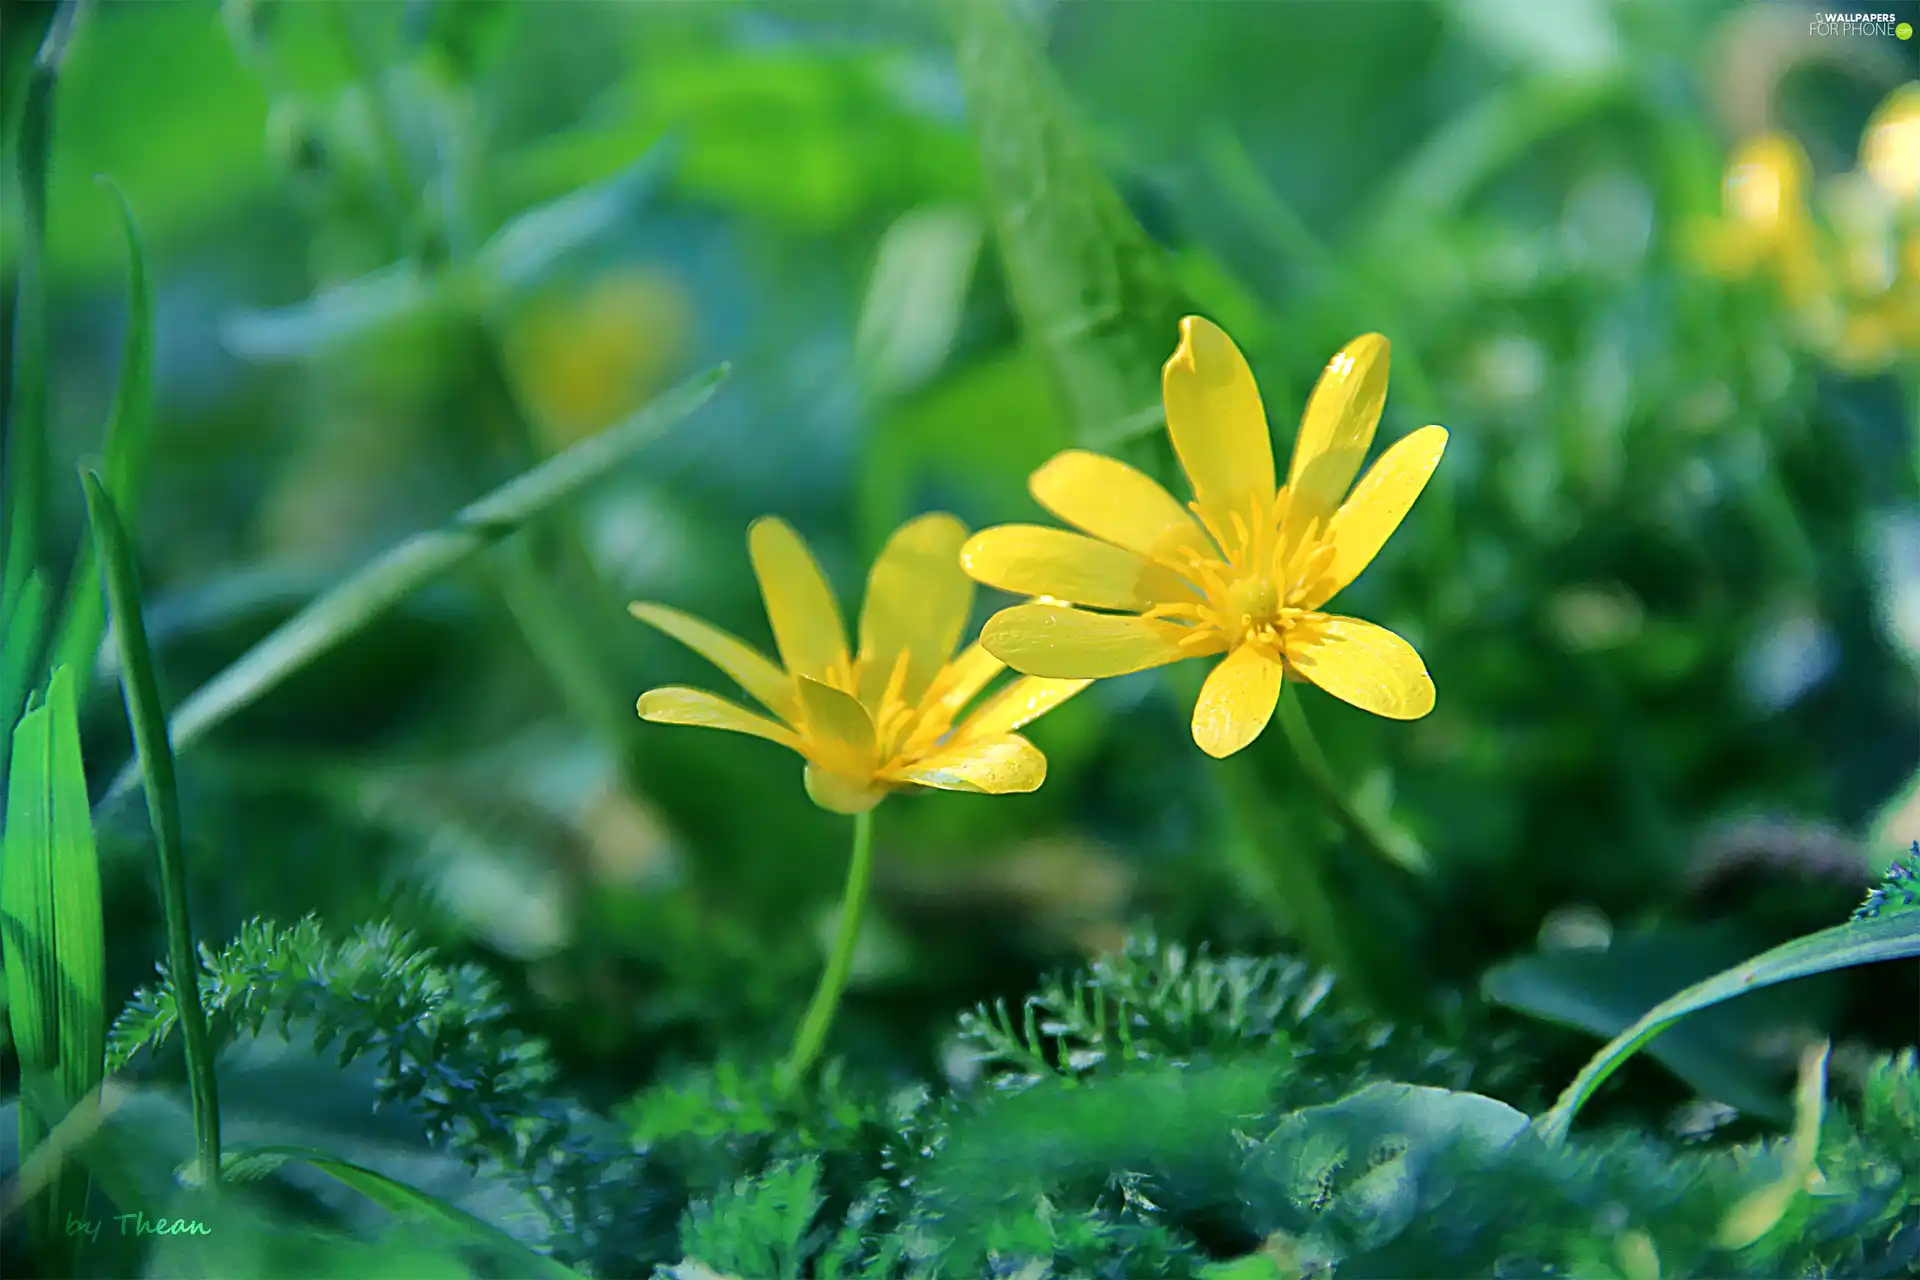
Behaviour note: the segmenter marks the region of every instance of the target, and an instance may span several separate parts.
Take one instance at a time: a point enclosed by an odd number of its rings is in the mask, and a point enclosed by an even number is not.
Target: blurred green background
[[[780,1050],[816,973],[845,861],[846,822],[807,803],[794,756],[758,740],[641,725],[631,707],[643,688],[724,679],[624,613],[628,599],[657,600],[769,641],[744,546],[748,520],[778,512],[808,537],[850,607],[881,539],[910,514],[945,508],[973,526],[1041,518],[1025,475],[1085,434],[1009,288],[977,135],[938,9],[910,3],[182,3],[101,3],[75,35],[57,97],[49,240],[55,549],[78,545],[84,512],[70,462],[99,448],[125,324],[125,245],[100,173],[122,184],[145,233],[157,298],[156,427],[137,530],[164,690],[175,703],[364,560],[700,369],[733,362],[719,397],[563,515],[412,599],[181,756],[197,934],[216,943],[252,917],[392,920],[502,976],[528,1029],[552,1038],[572,1086],[608,1105],[695,1063]],[[1313,376],[1343,341],[1379,329],[1395,344],[1383,442],[1432,421],[1453,433],[1439,476],[1348,605],[1414,640],[1439,685],[1439,709],[1417,724],[1385,723],[1310,692],[1307,711],[1360,804],[1416,834],[1438,866],[1425,896],[1399,895],[1360,850],[1341,848],[1335,870],[1437,986],[1473,990],[1488,967],[1547,948],[1534,1004],[1640,1007],[1727,962],[1843,917],[1890,856],[1920,835],[1920,382],[1913,355],[1870,377],[1828,370],[1764,287],[1701,279],[1686,257],[1686,227],[1717,212],[1727,150],[1769,124],[1798,136],[1821,174],[1848,170],[1874,106],[1916,73],[1915,44],[1812,39],[1797,9],[1592,1],[1151,3],[1026,8],[1084,142],[1183,296],[1247,349],[1284,451]],[[896,797],[878,812],[878,895],[834,1048],[879,1076],[940,1077],[955,1011],[1029,986],[1147,918],[1165,935],[1270,951],[1289,931],[1227,856],[1185,703],[1155,674],[1105,682],[1032,730],[1052,769],[1030,797]],[[1748,1020],[1733,1052],[1777,1084],[1794,1058],[1767,1034],[1812,1026],[1881,1046],[1913,1041],[1913,973],[1883,966]],[[162,946],[143,815],[132,802],[104,846],[111,1002],[146,979]],[[1337,838],[1273,732],[1261,742],[1260,842]],[[84,709],[89,764],[102,787],[127,757],[125,718],[105,664]],[[9,129],[50,5],[0,2]],[[17,173],[8,159],[0,272],[18,269]],[[1559,1081],[1596,1042],[1542,1040]],[[1656,1103],[1688,1096],[1649,1064],[1628,1072]],[[1088,272],[1089,306],[1125,299],[1127,282]],[[1146,327],[1148,385],[1178,335]],[[495,239],[523,213],[583,192],[557,215]]]

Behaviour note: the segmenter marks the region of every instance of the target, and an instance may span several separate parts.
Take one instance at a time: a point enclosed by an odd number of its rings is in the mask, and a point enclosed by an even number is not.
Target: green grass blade
[[[145,629],[136,561],[112,499],[98,472],[81,471],[90,523],[119,640],[121,678],[138,761],[144,777],[150,819],[156,841],[169,959],[180,1007],[201,1182],[208,1186],[218,1177],[220,1132],[218,1104],[211,1045],[197,980],[199,967],[188,908],[185,862],[172,750]]]
[[[947,6],[971,127],[979,147],[984,183],[1013,300],[1027,335],[1047,356],[1079,442],[1091,448],[1110,447],[1164,426],[1160,369],[1178,343],[1178,319],[1192,309],[1176,283],[1163,251],[1152,242],[1102,171],[1070,116],[1064,96],[1031,38],[1003,0],[950,0]]]
[[[22,1070],[23,1094],[44,1088],[59,1108],[57,1115],[23,1102],[18,1111],[23,1159],[63,1115],[97,1088],[102,1078],[106,1016],[104,1001],[104,940],[98,864],[88,804],[72,679],[64,669],[54,672],[45,701],[16,725],[7,799],[8,820],[0,882],[0,951],[6,970],[10,1030]],[[53,1184],[38,1216],[49,1249],[63,1248],[63,1214],[83,1209],[88,1181],[83,1168],[71,1165]]]
[[[28,575],[17,599],[0,601],[0,664],[0,779],[6,779],[11,749],[11,736],[39,670],[45,608],[44,581],[36,570]],[[0,820],[0,832],[4,832],[5,822]]]
[[[1654,1038],[1685,1017],[1752,991],[1800,978],[1866,964],[1920,956],[1920,910],[1909,910],[1854,921],[1796,939],[1690,987],[1656,1006],[1607,1045],[1586,1065],[1539,1123],[1539,1132],[1550,1141],[1563,1140],[1580,1108],[1620,1065]]]
[[[728,371],[724,366],[686,381],[623,422],[581,442],[510,481],[462,510],[450,524],[405,540],[300,611],[181,703],[171,720],[170,737],[176,753],[284,681],[307,663],[333,648],[410,594],[575,495],[637,450],[695,412],[714,394]],[[101,806],[112,805],[131,788],[136,772],[131,765],[116,778]]]
[[[53,124],[54,91],[79,7],[78,0],[67,0],[54,16],[28,75],[16,148],[20,197],[20,246],[12,354],[12,398],[7,412],[5,502],[8,519],[4,564],[0,577],[0,599],[15,600],[38,563],[43,507],[48,485],[47,440],[48,353],[44,269],[48,170]]]
[[[339,1181],[397,1216],[428,1222],[448,1231],[456,1239],[482,1249],[512,1274],[549,1280],[584,1280],[578,1272],[518,1241],[500,1229],[444,1201],[377,1172],[313,1149],[285,1146],[259,1146],[233,1152],[226,1161],[227,1176],[236,1181],[261,1178],[289,1162],[300,1162]]]
[[[128,252],[128,317],[118,384],[105,435],[103,458],[106,483],[118,514],[132,521],[150,439],[153,348],[152,302],[143,243],[131,208],[122,189],[104,177],[98,182],[112,194],[121,215]],[[94,565],[93,542],[84,538],[78,551],[57,642],[53,646],[53,663],[75,671],[83,696],[96,665],[105,623],[104,604]]]

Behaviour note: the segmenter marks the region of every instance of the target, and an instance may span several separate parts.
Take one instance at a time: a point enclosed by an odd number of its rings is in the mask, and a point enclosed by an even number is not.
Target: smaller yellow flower
[[[988,586],[1065,603],[1029,603],[1000,611],[981,633],[983,646],[1014,669],[1035,676],[1100,678],[1121,675],[1192,657],[1226,654],[1205,682],[1191,724],[1196,744],[1216,758],[1241,750],[1262,732],[1276,709],[1284,672],[1292,671],[1349,704],[1394,719],[1419,719],[1435,706],[1435,688],[1418,654],[1403,638],[1374,624],[1325,612],[1326,604],[1371,562],[1423,490],[1446,446],[1445,428],[1426,426],[1398,442],[1354,485],[1375,433],[1386,395],[1390,344],[1377,333],[1354,340],[1333,357],[1308,400],[1285,485],[1277,488],[1271,438],[1257,386],[1243,356],[1227,335],[1204,318],[1182,320],[1182,342],[1162,372],[1169,435],[1196,495],[1187,508],[1141,471],[1081,450],[1062,452],[1032,475],[1029,488],[1042,506],[1084,533],[1017,524],[976,534],[961,553],[968,572]]]
[[[1709,272],[1725,277],[1744,277],[1767,270],[1776,276],[1788,301],[1797,306],[1812,299],[1823,288],[1824,274],[1819,265],[1814,224],[1809,209],[1810,166],[1799,144],[1785,134],[1764,134],[1739,147],[1730,158],[1723,179],[1723,215],[1702,227],[1696,235],[1696,254]]]
[[[1908,201],[1920,200],[1920,80],[1901,85],[1876,110],[1862,137],[1859,168],[1884,190],[1897,199]]]
[[[1090,679],[1016,679],[991,696],[956,726],[956,717],[1005,667],[977,644],[953,656],[972,607],[974,585],[960,569],[958,555],[968,530],[953,516],[933,512],[896,529],[870,571],[855,656],[851,654],[838,605],[815,559],[794,530],[779,518],[761,518],[750,527],[749,548],[782,664],[777,664],[736,637],[662,604],[633,603],[632,614],[711,660],[772,714],[764,715],[707,692],[678,686],[651,689],[638,700],[639,716],[653,722],[711,727],[758,736],[790,748],[806,758],[805,785],[815,804],[838,813],[857,814],[873,808],[892,790],[914,787],[992,794],[1031,792],[1045,781],[1046,757],[1016,731],[1090,685]]]

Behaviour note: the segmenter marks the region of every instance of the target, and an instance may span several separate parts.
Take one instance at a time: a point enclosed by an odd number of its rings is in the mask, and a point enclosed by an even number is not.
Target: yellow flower
[[[1402,637],[1365,621],[1324,612],[1324,606],[1371,562],[1421,492],[1442,455],[1448,433],[1429,425],[1395,444],[1351,491],[1377,427],[1386,394],[1390,344],[1378,334],[1357,338],[1331,360],[1308,401],[1285,485],[1277,489],[1269,428],[1252,373],[1230,337],[1204,318],[1185,318],[1180,346],[1162,372],[1169,433],[1196,497],[1186,508],[1143,473],[1117,461],[1080,450],[1060,453],[1031,476],[1030,489],[1042,506],[1086,535],[1038,526],[1005,526],[981,531],[962,550],[963,565],[979,582],[1043,600],[1002,610],[983,629],[982,645],[1017,671],[1048,677],[1112,677],[1197,656],[1226,654],[1206,680],[1192,718],[1195,741],[1213,757],[1230,756],[1257,737],[1272,717],[1287,669],[1359,708],[1395,719],[1419,719],[1434,707],[1435,689],[1420,657]]]
[[[1739,147],[1730,158],[1723,179],[1723,216],[1707,223],[1696,235],[1696,252],[1706,269],[1720,276],[1743,277],[1765,269],[1774,272],[1789,302],[1802,305],[1819,293],[1824,283],[1808,201],[1810,169],[1803,151],[1793,139],[1778,133],[1763,135]]]
[[[780,656],[780,666],[732,635],[664,605],[635,602],[629,611],[712,661],[772,714],[764,715],[707,692],[685,687],[655,688],[638,699],[638,713],[646,721],[727,729],[772,740],[805,756],[807,793],[823,808],[846,814],[864,813],[896,788],[915,787],[993,794],[1033,791],[1045,780],[1046,758],[1015,731],[1085,689],[1090,679],[1014,679],[955,726],[956,717],[1005,667],[976,643],[953,657],[972,605],[974,585],[959,568],[958,553],[968,530],[953,516],[934,512],[896,529],[871,569],[859,628],[857,656],[850,653],[840,610],[816,561],[792,527],[774,517],[761,518],[750,527],[749,548]]]
[[[1889,194],[1907,201],[1920,200],[1920,81],[1906,83],[1894,91],[1876,111],[1863,134],[1860,155],[1860,169]]]

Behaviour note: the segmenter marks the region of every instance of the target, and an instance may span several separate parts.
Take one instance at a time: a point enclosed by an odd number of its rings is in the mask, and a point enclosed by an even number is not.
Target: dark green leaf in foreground
[[[1566,1089],[1550,1112],[1538,1122],[1541,1133],[1550,1140],[1563,1140],[1580,1108],[1624,1061],[1683,1018],[1743,994],[1788,981],[1860,965],[1920,956],[1920,911],[1907,910],[1856,920],[1790,941],[1681,992],[1648,1012],[1601,1050]]]
[[[1178,319],[1189,310],[1162,250],[1152,242],[1100,168],[1070,115],[1064,96],[1029,34],[1002,0],[949,0],[947,10],[997,238],[1012,296],[1029,340],[1046,353],[1080,444],[1107,449],[1164,425],[1159,371],[1178,343]]]
[[[623,422],[573,446],[466,507],[445,527],[416,535],[388,551],[300,611],[182,702],[173,715],[169,733],[176,753],[283,682],[297,670],[366,626],[369,622],[429,582],[516,531],[597,480],[642,447],[698,410],[713,394],[728,372],[724,366],[686,381]],[[116,802],[133,784],[136,768],[130,765],[117,777],[101,805]]]

